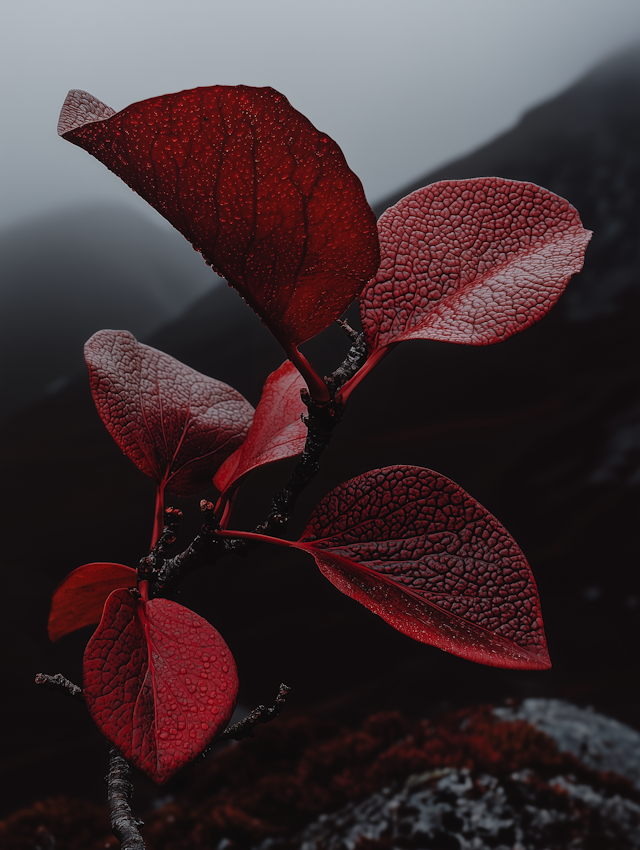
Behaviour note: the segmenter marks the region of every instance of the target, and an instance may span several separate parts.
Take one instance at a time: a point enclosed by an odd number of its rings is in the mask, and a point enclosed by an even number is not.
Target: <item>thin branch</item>
[[[227,728],[217,740],[216,743],[230,739],[237,740],[241,740],[246,737],[252,737],[253,729],[261,723],[267,723],[276,718],[281,712],[284,707],[290,687],[282,683],[280,686],[279,693],[273,706],[269,707],[262,705],[257,706],[247,717]]]
[[[110,749],[110,757],[109,772],[106,778],[111,828],[114,834],[121,844],[121,850],[145,850],[145,844],[139,831],[138,827],[145,824],[133,816],[129,803],[133,792],[133,787],[130,780],[131,770],[129,764],[113,745]]]
[[[343,363],[326,379],[326,383],[330,391],[332,398],[335,398],[339,392],[350,379],[360,370],[362,363],[367,353],[366,341],[363,333],[359,333],[355,331],[345,322],[339,322],[352,341],[350,349]]]
[[[351,341],[353,345],[359,344],[361,340],[362,334],[357,331],[353,328],[351,326],[347,320],[338,319],[336,322],[339,326],[344,331]]]
[[[320,457],[329,444],[334,429],[341,419],[343,411],[342,404],[334,400],[322,405],[303,395],[303,400],[308,406],[308,414],[304,420],[308,430],[307,438],[303,452],[286,485],[273,499],[270,512],[266,520],[254,530],[258,533],[279,536],[283,535],[291,518],[298,497],[318,472]]]
[[[282,537],[291,519],[298,497],[318,472],[320,457],[329,444],[333,431],[342,418],[344,406],[338,394],[340,390],[358,371],[366,350],[364,335],[355,331],[345,322],[339,322],[352,341],[352,345],[344,361],[326,381],[331,396],[328,401],[318,402],[307,393],[302,393],[308,412],[304,418],[308,431],[304,449],[287,483],[272,500],[271,509],[265,521],[254,529],[256,533]],[[206,565],[212,565],[229,552],[243,556],[259,544],[250,541],[222,539],[214,534],[220,527],[215,515],[214,506],[207,502],[201,502],[201,508],[205,513],[202,529],[187,549],[172,558],[165,558],[163,540],[167,526],[158,542],[161,547],[156,554],[156,547],[141,563],[139,570],[147,570],[152,594],[170,595],[177,587],[180,580],[193,570]],[[168,536],[166,545],[173,541]]]
[[[138,580],[144,580],[153,581],[155,574],[164,562],[164,556],[167,549],[175,543],[178,527],[183,516],[183,512],[178,509],[169,507],[164,510],[164,526],[156,542],[152,547],[148,555],[139,562],[138,569]]]
[[[211,565],[221,558],[229,549],[222,540],[216,537],[215,533],[220,527],[215,515],[214,504],[205,500],[201,500],[200,507],[204,515],[201,530],[186,550],[171,558],[164,559],[154,578],[154,592],[169,594],[175,590],[180,580],[191,571],[206,564]]]
[[[308,432],[304,450],[285,487],[274,497],[269,515],[264,522],[255,529],[257,533],[275,536],[283,536],[290,521],[297,498],[317,473],[321,454],[329,444],[333,430],[340,421],[343,410],[342,404],[334,400],[323,404],[317,403],[307,394],[303,394],[303,399],[308,408],[308,414],[304,417]],[[259,544],[250,541],[224,540],[216,536],[215,532],[220,529],[212,503],[202,501],[201,508],[206,514],[201,531],[187,549],[173,558],[165,559],[152,580],[154,593],[171,593],[186,574],[199,567],[213,564],[230,551],[242,556]]]
[[[60,673],[53,675],[42,673],[37,673],[35,679],[35,683],[50,690],[61,692],[80,702],[84,703],[84,698],[82,689],[67,679]]]
[[[198,763],[204,759],[216,748],[219,743],[229,740],[241,740],[247,737],[253,737],[253,731],[257,725],[269,722],[279,716],[285,704],[290,687],[282,683],[280,686],[278,695],[273,706],[269,707],[261,705],[252,710],[248,716],[229,727],[205,750],[200,755],[194,763]]]

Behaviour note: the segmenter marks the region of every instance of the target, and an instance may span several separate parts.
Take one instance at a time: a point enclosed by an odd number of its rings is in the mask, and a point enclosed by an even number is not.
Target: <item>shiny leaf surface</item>
[[[84,695],[91,715],[103,735],[121,751],[124,756],[159,784],[169,779],[177,770],[204,750],[226,726],[234,710],[238,686],[236,667],[231,653],[220,635],[209,623],[187,608],[167,599],[137,600],[129,590],[115,590],[107,600],[101,622],[86,648],[83,667]]]
[[[381,247],[381,265],[376,277],[361,295],[361,315],[370,354],[389,345],[409,339],[426,339],[485,346],[505,339],[537,322],[556,302],[572,275],[580,270],[591,233],[583,229],[578,213],[567,201],[534,184],[496,178],[479,178],[435,183],[410,194],[383,214],[378,223]]]
[[[177,495],[189,495],[206,488],[222,462],[235,451],[247,435],[254,411],[251,405],[233,388],[196,371],[165,354],[140,343],[127,331],[104,330],[95,334],[84,346],[94,401],[105,426],[123,452],[144,472],[164,488]]]
[[[366,473],[338,486],[317,505],[297,546],[311,553],[325,576],[344,594],[356,599],[405,635],[470,660],[492,666],[526,669],[545,669],[550,667],[535,581],[523,553],[498,520],[452,480],[432,471],[414,466],[393,466]]]
[[[359,180],[349,168],[337,143],[320,132],[279,93],[270,88],[211,86],[157,97],[131,105],[116,114],[89,93],[71,90],[61,112],[58,133],[95,156],[168,219],[230,284],[236,288],[280,341],[295,346],[318,333],[340,316],[378,269],[379,251],[375,217],[366,200]]]
[[[101,618],[106,599],[115,589],[135,587],[137,580],[136,570],[121,564],[111,563],[90,563],[77,568],[64,579],[54,592],[48,624],[48,633],[51,640],[55,641],[63,636],[87,625],[98,623]]]
[[[304,448],[308,430],[300,418],[307,410],[301,399],[300,391],[306,388],[306,384],[291,361],[287,361],[268,377],[250,429],[246,439],[237,451],[228,458],[218,471],[212,483],[223,493],[236,484],[253,469],[265,464],[300,454]]]

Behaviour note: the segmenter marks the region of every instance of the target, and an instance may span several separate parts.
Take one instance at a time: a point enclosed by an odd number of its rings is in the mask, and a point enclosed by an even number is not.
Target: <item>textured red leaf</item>
[[[93,397],[99,413],[109,432],[123,452],[144,472],[164,488],[177,495],[189,495],[207,487],[221,463],[235,451],[247,435],[254,411],[251,405],[233,388],[198,372],[157,350],[139,343],[126,331],[103,330],[95,334],[85,345],[85,357],[88,366]]]
[[[550,667],[535,581],[523,553],[498,520],[453,481],[432,471],[414,466],[393,466],[366,473],[337,487],[317,505],[297,546],[311,552],[323,574],[345,594],[357,600],[404,634],[462,657],[491,666],[527,669],[545,669]]]
[[[123,589],[114,591],[107,600],[101,622],[86,648],[83,667],[84,693],[90,713],[101,732],[134,764],[160,784],[205,749],[226,726],[234,710],[238,686],[235,662],[222,637],[207,621],[185,607],[166,599],[142,600]]]
[[[583,229],[578,213],[567,201],[534,184],[496,178],[480,178],[435,183],[410,194],[383,214],[378,223],[382,258],[378,274],[361,295],[361,314],[370,354],[389,345],[408,339],[428,339],[476,345],[493,344],[521,331],[540,319],[556,302],[572,275],[582,268],[584,253],[592,233]]]
[[[131,105],[117,114],[85,92],[71,90],[61,112],[58,133],[95,156],[168,219],[203,255],[207,261],[237,289],[280,341],[295,346],[321,331],[342,314],[378,269],[379,253],[375,216],[367,203],[359,179],[351,172],[337,143],[319,131],[280,94],[271,88],[212,86],[154,98]]]
[[[249,432],[239,449],[225,461],[216,474],[212,483],[223,493],[239,481],[252,470],[262,465],[300,454],[304,448],[308,430],[300,418],[307,410],[301,399],[300,391],[306,388],[306,384],[291,361],[287,361],[268,377]]]
[[[135,587],[137,579],[136,570],[120,564],[110,563],[90,563],[75,569],[64,579],[54,592],[48,624],[48,633],[51,640],[55,641],[63,636],[87,625],[98,623],[101,618],[105,601],[114,589]]]

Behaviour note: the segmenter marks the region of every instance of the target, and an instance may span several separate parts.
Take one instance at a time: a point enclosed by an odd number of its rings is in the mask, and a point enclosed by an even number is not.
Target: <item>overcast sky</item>
[[[610,52],[640,40],[640,1],[634,0],[273,0],[0,0],[0,86],[2,109],[0,128],[1,228],[38,213],[89,201],[118,201],[146,211],[146,205],[97,161],[55,135],[60,106],[71,87],[87,90],[117,110],[146,97],[193,87],[216,84],[270,85],[278,89],[321,130],[331,135],[340,145],[372,203],[433,167],[471,150],[511,126],[527,108],[562,90]]]

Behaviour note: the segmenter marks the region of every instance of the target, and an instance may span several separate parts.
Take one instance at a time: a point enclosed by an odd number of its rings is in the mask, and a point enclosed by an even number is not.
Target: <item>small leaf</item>
[[[54,592],[48,624],[48,633],[51,640],[56,641],[63,636],[87,625],[98,623],[101,619],[105,601],[114,589],[135,587],[137,580],[136,570],[120,564],[110,563],[90,563],[77,568],[64,579]]]
[[[433,471],[414,466],[393,466],[368,472],[337,487],[317,505],[299,542],[292,544],[311,553],[325,576],[344,594],[356,599],[401,632],[415,639],[476,662],[493,666],[523,669],[546,669],[550,667],[536,586],[529,565],[518,546],[498,520],[453,481]]]
[[[320,132],[279,93],[270,88],[210,86],[157,97],[132,105],[115,114],[93,96],[75,89],[69,93],[60,116],[59,133],[100,160],[171,222],[230,284],[237,289],[281,343],[296,346],[324,329],[342,314],[378,269],[379,251],[375,217],[365,198],[361,183],[349,168],[337,143]]]
[[[378,223],[381,246],[381,265],[376,277],[361,294],[361,314],[370,355],[385,347],[408,339],[427,339],[474,345],[493,344],[518,333],[539,320],[556,302],[572,275],[580,270],[591,233],[583,229],[578,213],[567,201],[534,184],[496,178],[475,179],[438,182],[410,194],[383,214]]]
[[[105,426],[125,455],[162,487],[177,495],[190,495],[209,486],[221,463],[235,451],[247,435],[253,416],[253,408],[237,391],[225,384],[202,374],[157,350],[139,343],[126,331],[103,330],[95,334],[84,346],[94,401]]]
[[[166,599],[143,600],[134,598],[128,590],[116,590],[108,597],[101,622],[86,648],[83,667],[84,693],[89,712],[103,735],[121,751],[124,756],[159,784],[165,782],[181,767],[202,752],[226,726],[234,710],[238,687],[235,662],[220,634],[205,620],[185,607]]]
[[[307,434],[307,428],[300,418],[308,410],[301,399],[300,391],[306,388],[306,384],[291,361],[287,361],[268,377],[249,432],[243,444],[221,466],[213,480],[214,485],[223,493],[236,484],[252,470],[262,465],[300,454],[304,450]]]

